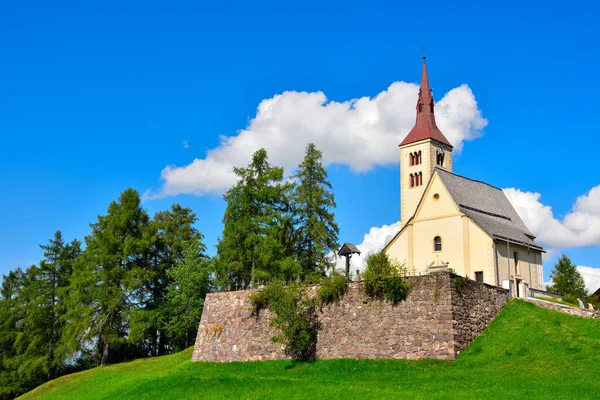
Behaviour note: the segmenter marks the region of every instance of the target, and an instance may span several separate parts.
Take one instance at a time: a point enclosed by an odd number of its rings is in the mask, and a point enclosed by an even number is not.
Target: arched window
[[[413,166],[415,163],[415,157],[414,153],[410,153],[410,166]]]
[[[437,158],[437,165],[442,166],[443,166],[444,162],[445,154],[442,152],[438,151],[436,154]]]
[[[421,186],[423,182],[422,177],[422,172],[419,172],[418,177],[418,185]]]
[[[417,156],[417,164],[421,164],[421,151],[418,151]]]
[[[442,240],[440,236],[436,236],[434,239],[434,251],[441,251],[442,249]]]
[[[410,186],[411,188],[415,186],[415,177],[411,172],[410,177]]]

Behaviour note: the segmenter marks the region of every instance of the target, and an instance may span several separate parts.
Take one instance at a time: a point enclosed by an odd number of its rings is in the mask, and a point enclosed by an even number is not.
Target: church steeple
[[[416,108],[416,120],[415,125],[400,145],[401,211],[401,220],[403,224],[414,214],[427,184],[433,175],[436,168],[441,168],[452,173],[452,151],[453,147],[436,125],[434,110],[435,106],[429,82],[426,60],[423,56],[422,76]]]
[[[426,56],[423,56],[422,78],[421,79],[419,94],[416,109],[417,113],[415,125],[406,137],[400,144],[401,146],[427,139],[432,139],[451,147],[453,147],[436,125],[434,110],[435,105],[429,84],[426,61]]]

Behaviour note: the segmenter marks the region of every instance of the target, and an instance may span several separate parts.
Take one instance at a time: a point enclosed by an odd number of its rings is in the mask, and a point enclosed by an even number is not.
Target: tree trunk
[[[108,341],[104,341],[103,345],[102,346],[102,351],[100,359],[100,365],[106,365],[108,361],[109,351],[109,345]]]
[[[166,335],[165,331],[161,330],[160,329],[159,334],[158,351],[157,355],[160,356],[164,355],[165,353],[165,349]]]
[[[157,341],[158,343],[157,336],[157,332],[153,330],[152,337],[151,352],[151,356],[157,356]]]

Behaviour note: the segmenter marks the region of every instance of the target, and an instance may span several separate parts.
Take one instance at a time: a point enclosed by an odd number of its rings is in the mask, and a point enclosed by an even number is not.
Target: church
[[[416,108],[416,124],[400,144],[400,189],[401,229],[383,249],[386,254],[406,266],[409,275],[426,274],[437,270],[450,269],[456,274],[488,284],[512,289],[513,296],[524,297],[529,289],[544,289],[542,262],[542,248],[534,242],[535,237],[527,228],[501,189],[480,181],[457,175],[452,172],[452,145],[436,125],[435,116],[435,105],[428,78],[426,61],[424,57],[420,87]]]

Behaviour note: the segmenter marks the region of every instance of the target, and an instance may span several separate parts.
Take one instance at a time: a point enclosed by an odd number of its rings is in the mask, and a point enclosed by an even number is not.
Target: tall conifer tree
[[[43,335],[47,342],[46,367],[49,379],[53,379],[59,376],[60,370],[63,366],[66,358],[64,345],[61,340],[64,329],[68,291],[73,271],[73,264],[81,252],[81,244],[78,240],[74,240],[70,243],[65,243],[61,231],[56,231],[53,237],[48,244],[39,246],[44,250],[44,258],[39,266],[39,285],[37,285],[35,312],[39,314],[40,320],[44,321],[44,330]]]
[[[193,344],[196,336],[206,295],[210,289],[210,278],[212,270],[210,263],[210,259],[203,254],[198,243],[199,238],[193,238],[186,243],[183,249],[183,258],[177,260],[176,264],[166,272],[171,281],[167,289],[164,311],[165,328],[169,336],[170,344],[175,351],[182,350]]]
[[[173,313],[166,299],[167,288],[173,283],[173,279],[168,272],[185,259],[186,252],[193,252],[200,257],[204,257],[205,246],[202,241],[203,235],[193,226],[197,219],[196,214],[190,209],[174,203],[169,210],[157,212],[148,227],[148,237],[152,244],[149,251],[146,269],[143,274],[143,283],[138,293],[138,308],[131,311],[131,340],[149,343],[148,355],[163,355],[167,351],[167,347],[171,347],[165,326]]]
[[[126,345],[126,336],[129,330],[127,312],[136,307],[135,292],[139,290],[147,260],[146,254],[150,245],[145,235],[149,222],[149,218],[146,211],[142,209],[139,193],[132,189],[127,189],[120,196],[119,200],[110,204],[107,215],[98,217],[98,221],[91,225],[92,233],[86,239],[86,249],[79,262],[73,276],[73,292],[70,297],[69,334],[73,350],[79,350],[93,343],[97,346],[98,363],[104,366],[109,360],[120,361],[117,354],[112,358],[113,353],[119,353],[122,358]]]
[[[570,258],[563,254],[554,266],[551,276],[552,286],[548,287],[549,291],[565,296],[567,296],[567,300],[572,301],[579,297],[583,299],[587,297],[587,292],[583,278],[576,268],[576,265],[572,264]]]
[[[28,389],[24,383],[20,381],[17,373],[19,365],[16,359],[17,353],[15,345],[17,341],[17,337],[22,333],[22,324],[18,323],[25,317],[25,309],[21,302],[21,298],[19,295],[24,285],[24,272],[19,268],[1,277],[3,278],[0,290],[0,398],[13,398],[23,393]]]
[[[331,184],[328,180],[328,175],[322,163],[322,153],[311,143],[307,146],[304,159],[299,166],[295,176],[297,183],[293,198],[295,222],[297,229],[297,253],[305,275],[317,271],[321,273],[332,264],[327,258],[327,254],[337,250],[339,229],[335,221],[333,210],[336,206]]]
[[[245,168],[235,168],[234,170],[239,179],[237,184],[224,195],[227,206],[223,220],[224,225],[223,234],[218,243],[218,262],[217,275],[220,285],[227,287],[258,280],[262,281],[274,278],[288,279],[295,278],[299,273],[299,266],[294,260],[292,251],[281,239],[286,232],[285,225],[286,216],[290,214],[288,197],[292,184],[283,183],[283,168],[269,165],[266,149],[261,149],[254,153],[251,163]]]

